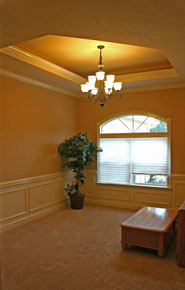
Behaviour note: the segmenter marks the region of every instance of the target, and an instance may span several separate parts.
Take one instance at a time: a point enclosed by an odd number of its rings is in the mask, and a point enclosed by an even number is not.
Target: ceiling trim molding
[[[55,86],[49,85],[45,83],[39,81],[28,77],[26,77],[22,75],[0,68],[0,75],[1,75],[15,79],[33,85],[41,87],[47,89],[67,95],[75,97],[79,97],[79,95],[74,93],[74,92],[69,91]]]
[[[128,88],[124,88],[124,93],[140,92],[144,91],[148,91],[161,90],[170,89],[183,88],[185,87],[185,83],[169,83],[167,84],[155,85],[151,85],[142,87]]]
[[[26,77],[22,75],[0,68],[0,75],[2,75],[8,77],[27,83],[40,87],[47,89],[63,94],[75,97],[80,97],[80,95],[70,91],[54,86],[50,85],[47,84],[31,78]],[[171,84],[152,85],[154,86],[151,85],[143,87],[128,88],[124,88],[124,92],[122,93],[129,93],[146,91],[161,90],[166,89],[170,89],[181,88],[185,87],[185,83],[169,83]]]
[[[30,64],[37,67],[63,78],[71,81],[78,84],[81,84],[87,81],[86,79],[78,75],[55,64],[36,55],[28,51],[18,47],[15,45],[13,45],[0,49],[0,53],[1,52],[14,58]]]
[[[120,75],[116,76],[116,81],[128,82],[132,82],[146,80],[157,79],[173,77],[178,77],[178,75],[175,70],[175,69],[171,68],[173,69],[166,69],[158,70],[143,72],[133,73]]]

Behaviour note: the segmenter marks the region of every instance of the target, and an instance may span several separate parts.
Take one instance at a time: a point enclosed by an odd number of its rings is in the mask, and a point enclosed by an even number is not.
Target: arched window
[[[98,156],[98,183],[115,184],[149,185],[162,186],[166,187],[169,185],[170,169],[170,120],[158,118],[150,115],[134,115],[125,115],[114,118],[103,123],[98,126],[98,137],[99,145],[103,150]]]

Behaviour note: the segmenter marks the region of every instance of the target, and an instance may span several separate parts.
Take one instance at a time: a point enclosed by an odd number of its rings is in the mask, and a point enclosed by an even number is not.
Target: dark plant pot
[[[83,194],[79,194],[77,195],[73,194],[69,196],[70,198],[71,208],[74,209],[81,209],[83,208],[84,200],[85,195]]]

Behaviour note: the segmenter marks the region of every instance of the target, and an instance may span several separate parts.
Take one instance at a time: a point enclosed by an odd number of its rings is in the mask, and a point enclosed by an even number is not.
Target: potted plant
[[[66,167],[71,170],[74,174],[74,180],[71,184],[67,184],[65,190],[70,199],[72,209],[79,209],[83,208],[84,198],[84,194],[80,192],[80,188],[84,183],[84,171],[85,167],[91,163],[97,156],[97,152],[103,151],[97,147],[95,143],[90,141],[87,136],[87,132],[86,134],[81,132],[76,135],[71,137],[63,142],[58,146],[58,154],[68,160],[63,164],[63,167]]]

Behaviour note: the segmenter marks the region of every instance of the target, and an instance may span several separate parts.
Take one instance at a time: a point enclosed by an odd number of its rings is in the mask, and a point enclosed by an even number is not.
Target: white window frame
[[[109,117],[97,123],[97,142],[98,146],[100,146],[99,142],[100,138],[140,138],[163,137],[167,137],[168,139],[168,172],[169,174],[167,180],[167,184],[166,186],[147,184],[139,184],[131,183],[132,181],[132,176],[130,176],[130,184],[117,184],[120,186],[141,186],[148,187],[167,188],[171,188],[171,120],[170,118],[166,118],[160,115],[148,112],[142,111],[129,111],[125,112],[109,116]],[[142,115],[155,118],[167,123],[167,132],[162,132],[132,133],[114,133],[116,134],[108,133],[100,133],[100,127],[107,122],[111,121],[120,117],[127,116],[129,115]],[[106,184],[106,183],[98,183],[101,184]],[[107,186],[109,184],[111,183],[107,183]],[[97,167],[98,167],[98,163],[97,162]],[[98,168],[97,169],[98,172]]]

